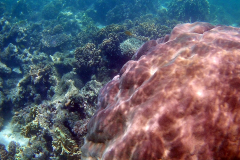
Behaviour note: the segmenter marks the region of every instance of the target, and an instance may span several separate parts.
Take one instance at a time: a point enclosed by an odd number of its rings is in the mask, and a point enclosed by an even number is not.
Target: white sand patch
[[[4,126],[2,130],[0,132],[0,143],[5,145],[6,149],[8,149],[8,146],[11,141],[15,141],[17,143],[21,146],[23,146],[27,145],[29,140],[28,138],[24,138],[19,132],[13,132],[13,127],[15,127],[10,124],[12,123],[8,123],[8,124]]]

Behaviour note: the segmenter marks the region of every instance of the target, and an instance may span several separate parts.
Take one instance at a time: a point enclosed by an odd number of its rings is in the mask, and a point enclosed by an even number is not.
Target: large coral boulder
[[[104,87],[102,89],[99,95],[98,104],[99,108],[88,124],[88,133],[82,151],[82,159],[89,159],[120,160],[126,160],[130,159],[135,160],[205,160],[240,159],[240,29],[226,26],[213,26],[207,23],[198,23],[177,25],[173,30],[170,36],[163,41],[163,39],[143,45],[136,55],[136,59],[132,60],[125,64],[118,75]]]

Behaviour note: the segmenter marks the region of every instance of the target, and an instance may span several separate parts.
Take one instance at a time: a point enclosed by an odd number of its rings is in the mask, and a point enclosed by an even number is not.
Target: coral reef
[[[75,59],[77,60],[77,64],[80,70],[87,69],[87,68],[96,67],[101,63],[102,59],[100,55],[100,49],[99,51],[93,43],[87,43],[84,47],[80,47],[75,50]]]
[[[97,104],[97,100],[98,94],[100,90],[101,89],[103,84],[95,80],[90,80],[92,81],[87,82],[84,87],[80,90],[80,94],[76,100],[77,104],[83,107],[84,107],[86,116],[89,118],[92,117],[96,109]]]
[[[4,37],[1,33],[0,35],[0,51],[2,49],[4,44],[3,45],[4,41]]]
[[[52,143],[54,151],[59,155],[68,155],[70,156],[79,155],[82,153],[79,150],[77,143],[73,140],[72,139],[69,135],[70,132],[67,132],[65,133],[57,127],[54,131],[55,139],[53,139]]]
[[[11,141],[8,146],[8,159],[13,160],[15,158],[15,154],[16,154],[19,147],[14,141]]]
[[[141,46],[144,43],[140,40],[135,38],[131,38],[126,40],[120,44],[121,53],[126,56],[130,58],[128,59],[132,58],[132,57],[135,53]]]
[[[92,75],[97,74],[98,70],[103,63],[103,59],[101,56],[101,50],[100,50],[92,43],[87,43],[84,47],[80,47],[75,50],[75,56],[77,68],[78,68],[77,71],[82,78],[85,82],[89,80]]]
[[[22,18],[20,19],[22,19],[26,17],[26,15],[28,15],[30,11],[30,9],[27,2],[25,1],[27,0],[19,0],[14,6],[12,10],[12,17]]]
[[[7,150],[6,150],[4,145],[0,144],[0,158],[3,160],[7,160],[8,156],[8,154]]]
[[[39,139],[39,140],[34,140],[36,141],[31,140],[32,142],[30,146],[26,146],[26,147],[19,148],[19,150],[16,154],[16,159],[20,159],[27,160],[32,159],[36,160],[47,159],[49,154],[49,153],[46,149],[46,143],[43,142],[43,140],[41,140],[40,141],[40,136]],[[36,136],[35,139],[37,139]],[[41,137],[42,139],[43,139],[43,137]]]
[[[168,13],[171,18],[174,18],[181,21],[188,22],[202,21],[206,21],[210,13],[209,6],[209,2],[206,0],[172,0],[170,4],[168,6]]]
[[[68,53],[56,52],[52,55],[50,55],[50,57],[56,70],[57,70],[58,75],[63,75],[72,71],[73,67],[75,66],[76,60],[73,56],[73,53]],[[72,75],[73,81],[74,79]]]
[[[143,16],[133,21],[130,20],[125,22],[123,25],[116,24],[112,24],[98,30],[93,28],[89,32],[83,31],[78,34],[76,38],[74,43],[80,46],[75,51],[75,58],[77,61],[77,71],[80,75],[84,75],[84,79],[90,80],[91,76],[95,75],[98,80],[102,79],[100,75],[106,74],[112,76],[112,73],[105,68],[119,70],[125,62],[129,60],[139,46],[136,46],[135,49],[127,53],[125,43],[125,51],[123,51],[124,44],[123,42],[128,39],[134,38],[144,42],[150,39],[158,38],[170,33],[171,29],[170,27],[163,25],[156,24],[157,20],[156,22],[151,14],[147,16]],[[129,37],[130,36],[124,33],[126,30],[130,30],[133,35]],[[171,26],[178,23],[175,21],[171,23]],[[122,43],[122,46],[119,45]]]
[[[63,33],[64,29],[63,25],[59,24],[55,26],[54,27],[51,32],[53,32],[50,34],[54,35]]]
[[[112,0],[108,1],[104,0],[97,0],[94,4],[94,8],[97,12],[94,14],[89,14],[93,19],[102,23],[106,23],[109,24],[114,23],[118,23],[122,22],[126,19],[133,19],[141,15],[151,12],[155,12],[157,9],[157,0],[137,0],[139,1],[132,0],[116,1]]]
[[[73,127],[74,134],[75,132],[78,136],[82,136],[87,134],[87,125],[89,121],[89,119],[83,119],[85,120],[80,120],[76,122],[74,128]]]
[[[43,45],[43,46],[48,47],[48,48],[53,47],[53,48],[61,45],[69,40],[69,36],[65,34],[58,34],[54,35],[49,35],[43,36],[43,39],[42,37],[41,41]],[[54,30],[53,32],[55,32]]]
[[[2,16],[6,10],[6,4],[4,2],[0,2],[0,16]]]
[[[94,9],[96,10],[95,12],[97,13],[93,14],[90,14],[90,16],[91,16],[96,20],[102,23],[106,22],[106,15],[108,11],[116,5],[116,1],[111,1],[101,0],[97,0],[94,4]]]
[[[96,44],[98,44],[102,43],[103,40],[108,38],[110,35],[108,34],[116,34],[120,37],[121,36],[122,38],[120,39],[123,39],[127,37],[126,35],[124,36],[123,32],[128,29],[123,25],[116,24],[112,24],[107,26],[103,28],[102,28],[94,34],[93,33],[94,39],[94,41],[92,41]]]
[[[7,19],[2,18],[2,30],[0,30],[0,49],[3,50],[3,48],[8,46],[11,42],[14,45],[18,45],[20,50],[21,49],[28,48],[32,50],[38,48],[40,43],[40,38],[41,40],[42,36],[43,35],[39,34],[39,31],[42,31],[43,27],[38,23],[28,23],[28,21],[26,20],[19,21],[14,23],[9,22]]]
[[[11,43],[10,42],[6,48],[5,48],[3,52],[0,53],[0,54],[2,61],[9,61],[13,58],[11,57],[14,57],[18,55],[18,50],[17,46]]]
[[[0,144],[0,159],[3,160],[13,160],[15,159],[15,155],[17,151],[17,150],[19,147],[15,142],[11,141],[9,144],[8,149],[8,151],[6,150],[4,145]]]
[[[1,131],[3,124],[4,120],[1,116],[0,118],[0,131]],[[1,113],[1,108],[0,111]]]
[[[115,76],[126,62],[132,58],[136,60],[161,43],[169,42],[169,36],[164,36],[170,33],[173,27],[180,22],[176,20],[190,21],[211,19],[214,24],[225,23],[236,26],[240,24],[237,18],[239,12],[238,5],[222,5],[223,0],[209,0],[212,14],[208,15],[209,7],[206,0],[183,0],[179,1],[153,0],[125,0],[121,1],[111,0],[1,0],[0,5],[0,143],[4,144],[0,146],[0,159],[20,159],[24,160],[59,159],[80,159],[82,154],[80,150],[86,136],[88,123],[97,109],[97,99],[100,88]],[[148,41],[138,50],[141,44]],[[212,5],[213,1],[217,3]]]
[[[131,30],[133,34],[140,35],[139,39],[143,39],[141,40],[146,41],[152,39],[156,39],[160,37],[162,37],[171,32],[171,28],[165,25],[156,24],[156,22],[153,21],[147,22],[140,23],[132,28]],[[178,23],[174,23],[173,27],[174,26]]]
[[[179,24],[172,30],[171,35],[161,39],[156,40],[155,43],[148,43],[140,48],[137,58],[128,62],[122,67],[119,75],[115,76],[110,82],[101,89],[98,100],[98,109],[87,125],[87,134],[84,146],[82,148],[82,159],[102,159],[106,160],[119,159],[135,159],[139,160],[152,159],[235,159],[239,159],[240,115],[240,106],[238,98],[240,94],[239,84],[240,50],[239,28],[224,26],[214,26],[210,24],[201,22],[190,24]]]
[[[51,86],[55,86],[57,80],[54,76],[54,70],[51,65],[47,65],[43,63],[38,64],[40,65],[33,65],[29,67],[31,68],[29,72],[26,76],[19,80],[19,82],[16,87],[11,90],[12,94],[9,94],[9,97],[8,97],[15,106],[16,107],[27,105],[26,102],[30,103],[31,102],[40,103],[40,102],[48,97],[48,90],[49,92]]]
[[[47,101],[47,100],[38,105],[32,104],[31,103],[14,114],[11,124],[14,125],[14,132],[21,132],[22,135],[29,138],[29,145],[20,147],[20,152],[16,153],[16,156],[20,159],[30,159],[34,157],[38,159],[46,159],[55,157],[65,159],[79,159],[81,155],[80,148],[83,144],[84,139],[86,132],[82,131],[77,126],[81,126],[87,123],[88,119],[93,116],[96,109],[97,97],[99,91],[102,86],[100,82],[93,80],[89,82],[84,86],[80,86],[81,90],[75,87],[74,74],[68,73],[62,76],[62,80],[58,82],[56,87],[52,87],[54,94],[51,100]],[[80,123],[84,121],[84,124]]]
[[[114,33],[110,33],[107,38],[103,40],[101,44],[99,45],[99,49],[104,53],[109,60],[112,59],[112,60],[115,59],[116,56],[117,58],[120,52],[120,50],[118,46],[120,45],[120,39],[119,35]]]
[[[43,7],[42,14],[43,18],[49,20],[49,19],[53,19],[57,18],[58,15],[62,7],[62,3],[59,1],[55,1],[51,2],[47,4]]]
[[[32,52],[30,52],[30,49],[21,49],[16,45],[11,44],[13,43],[9,43],[9,45],[2,51],[4,52],[0,52],[0,56],[2,63],[2,69],[6,68],[5,69],[5,71],[8,71],[8,73],[12,73],[10,75],[7,79],[7,77],[1,77],[5,80],[13,79],[18,77],[19,78],[24,74],[30,73],[29,72],[30,68],[31,70],[30,66],[35,65],[35,63],[42,63],[48,59],[48,56],[44,53],[36,51]]]
[[[0,73],[3,74],[10,74],[12,72],[11,69],[12,68],[7,67],[6,64],[5,64],[1,62],[0,63]]]

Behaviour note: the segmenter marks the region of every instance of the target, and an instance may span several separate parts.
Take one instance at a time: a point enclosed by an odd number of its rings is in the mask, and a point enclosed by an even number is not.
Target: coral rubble
[[[68,41],[69,37],[65,34],[57,34],[52,36],[50,35],[44,36],[42,40],[41,41],[44,46],[49,48],[51,47],[55,47],[59,46],[64,43]]]
[[[240,63],[240,29],[226,26],[214,26],[210,24],[201,22],[190,24],[180,24],[175,27],[171,33],[171,35],[164,40],[160,39],[142,46],[141,53],[135,59],[128,62],[123,66],[119,74],[111,81],[101,89],[98,101],[98,109],[95,114],[90,120],[87,127],[87,134],[84,146],[82,148],[82,159],[126,160],[127,159],[142,160],[149,159],[153,160],[162,159],[168,160],[193,159],[240,159],[239,149],[240,137],[240,104],[239,100],[240,92],[240,77],[239,73]]]
[[[48,159],[56,157],[62,159],[80,159],[81,155],[80,149],[83,144],[85,135],[84,129],[90,117],[92,117],[96,109],[97,95],[102,86],[103,85],[95,80],[93,80],[87,83],[80,91],[74,86],[74,81],[70,79],[72,76],[68,74],[68,76],[63,76],[64,86],[62,80],[58,83],[63,87],[55,87],[55,94],[50,102],[46,100],[38,105],[30,104],[21,110],[15,113],[11,122],[14,127],[14,132],[18,132],[20,131],[23,136],[28,138],[30,143],[28,145],[19,147],[20,150],[15,156],[21,159],[33,159],[34,157],[40,159]]]

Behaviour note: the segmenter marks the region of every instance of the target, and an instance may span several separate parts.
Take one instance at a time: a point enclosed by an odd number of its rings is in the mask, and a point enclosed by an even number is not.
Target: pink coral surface
[[[127,160],[175,160],[221,160],[240,159],[240,29],[226,26],[213,26],[207,23],[178,24],[174,29],[166,42],[147,43],[153,46],[143,45],[139,52],[145,53],[135,53],[143,56],[125,63],[119,74],[102,89],[99,95],[98,106],[99,108],[88,124],[88,133],[82,151],[82,159]]]

